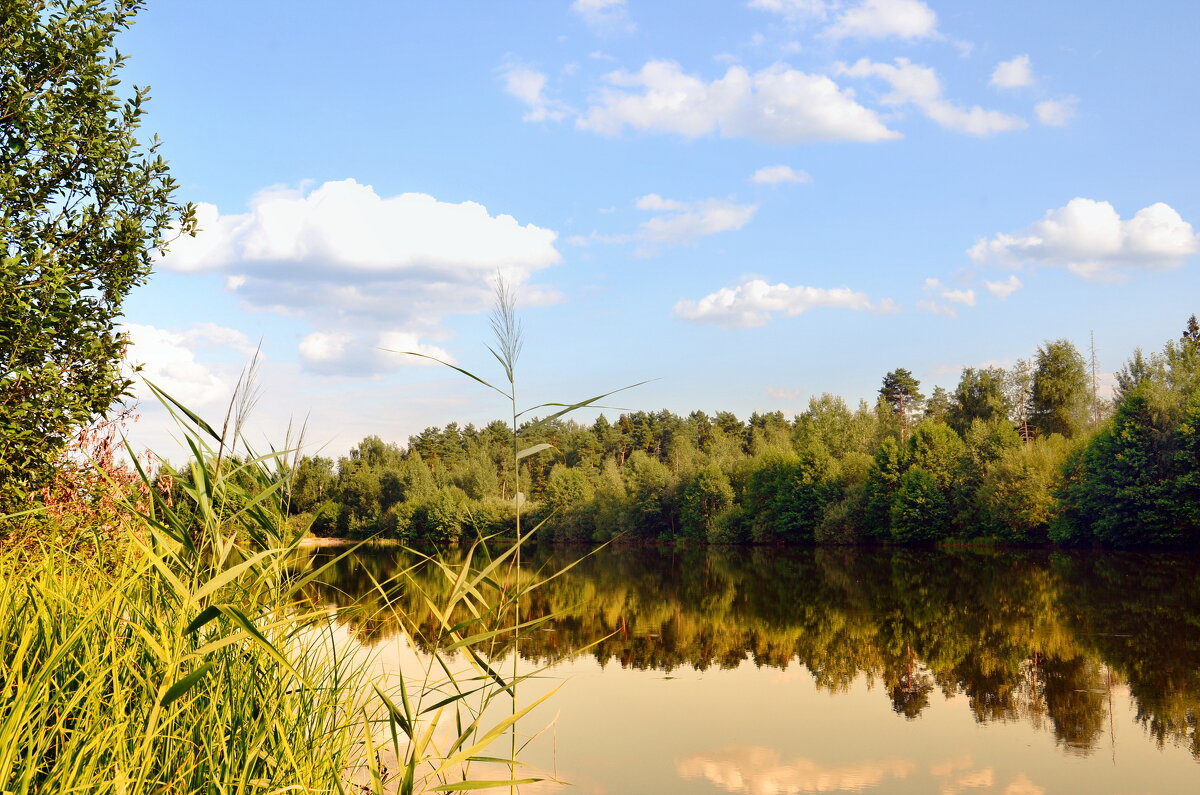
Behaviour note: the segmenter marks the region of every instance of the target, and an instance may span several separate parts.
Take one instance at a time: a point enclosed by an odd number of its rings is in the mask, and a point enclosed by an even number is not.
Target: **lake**
[[[572,785],[527,785],[522,792],[803,794],[807,792],[954,793],[1200,793],[1200,561],[1189,555],[996,549],[973,550],[609,547],[593,554],[532,593],[522,606],[523,617],[555,616],[520,640],[521,669],[548,668],[519,695],[531,700],[555,684],[563,687],[524,721],[522,731],[544,729],[521,754],[523,761]],[[326,571],[312,591],[314,599],[343,607],[371,598],[372,585],[413,564],[414,557],[396,548],[372,547],[344,556]],[[362,618],[352,610],[340,619],[348,638],[378,651],[381,666],[420,665],[423,648],[402,638],[421,633],[422,610],[415,600],[405,619]],[[527,551],[523,576],[561,569],[584,553],[576,548]],[[308,551],[313,563],[328,561],[343,550]]]

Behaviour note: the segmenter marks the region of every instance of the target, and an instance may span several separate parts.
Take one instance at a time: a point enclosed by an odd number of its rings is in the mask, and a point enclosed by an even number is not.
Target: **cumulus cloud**
[[[1076,116],[1078,98],[1069,97],[1064,99],[1054,100],[1049,100],[1037,103],[1034,108],[1035,114],[1039,122],[1048,126],[1065,126]]]
[[[1000,62],[994,70],[990,80],[990,85],[1000,88],[1013,88],[1026,87],[1033,84],[1034,78],[1030,59],[1028,55],[1020,55],[1008,61]]]
[[[723,288],[697,301],[680,300],[674,308],[676,316],[692,321],[733,328],[747,328],[765,325],[771,318],[772,313],[781,312],[794,317],[816,307],[831,307],[862,311],[892,311],[895,302],[887,301],[876,307],[866,294],[843,287],[830,289],[798,285],[792,286],[782,283],[772,285],[761,279],[753,279],[734,287]]]
[[[599,28],[609,28],[620,27],[629,30],[636,28],[628,19],[627,12],[626,0],[574,0],[571,6],[572,11],[580,15],[588,25]]]
[[[352,180],[326,183],[309,191],[275,188],[254,196],[246,213],[223,214],[211,203],[197,207],[201,231],[196,238],[180,238],[160,264],[164,269],[186,272],[225,272],[227,285],[250,309],[276,312],[309,320],[315,332],[331,336],[312,341],[302,360],[329,372],[327,353],[338,338],[353,329],[354,341],[343,341],[344,352],[354,345],[372,347],[376,336],[390,332],[442,336],[441,320],[448,314],[480,311],[491,305],[491,281],[498,272],[513,286],[525,284],[534,272],[562,260],[555,246],[556,233],[488,210],[475,202],[447,203],[425,194],[409,193],[386,197]],[[521,294],[533,303],[553,300],[548,292],[526,287]],[[375,359],[347,355],[347,359],[365,367]]]
[[[127,355],[130,365],[141,368],[137,375],[152,382],[168,394],[189,406],[199,408],[209,407],[226,401],[232,390],[232,383],[196,359],[194,348],[198,346],[217,347],[229,347],[241,353],[253,352],[253,348],[241,332],[207,323],[184,331],[175,331],[142,324],[124,323],[121,328],[128,336],[130,344]],[[135,377],[135,391],[143,398],[151,397],[147,391],[140,390]]]
[[[1002,132],[1023,129],[1028,125],[1023,119],[1000,112],[979,107],[963,108],[945,99],[940,81],[933,68],[911,63],[907,58],[897,58],[894,64],[873,62],[865,57],[851,65],[838,64],[836,68],[840,74],[858,78],[877,77],[888,83],[892,90],[881,99],[884,105],[896,107],[912,104],[943,128],[978,136],[987,136]]]
[[[805,171],[797,171],[786,165],[773,165],[758,169],[751,177],[751,181],[757,184],[803,183],[811,182],[811,176]]]
[[[1007,280],[1003,281],[985,281],[985,285],[988,291],[994,296],[1002,300],[1007,298],[1021,288],[1023,284],[1015,274],[1011,274]]]
[[[545,93],[547,77],[544,73],[515,62],[507,63],[500,71],[504,79],[505,91],[525,104],[529,109],[522,118],[526,122],[559,121],[572,112],[570,108],[562,103],[547,97]]]
[[[834,38],[859,38],[866,39],[892,37],[911,39],[933,37],[937,35],[937,15],[922,0],[866,0],[861,3],[843,11],[825,31],[824,35]]]
[[[576,120],[578,127],[606,135],[617,135],[627,127],[647,132],[672,133],[691,138],[712,134],[787,144],[833,140],[878,141],[899,138],[900,134],[887,128],[873,111],[855,102],[852,91],[843,90],[828,76],[809,74],[778,64],[752,74],[742,66],[731,66],[723,77],[711,82],[684,73],[677,63],[666,61],[649,61],[636,73],[621,70],[606,75],[606,84],[594,98],[585,115]]]
[[[724,791],[746,795],[773,795],[780,793],[843,791],[859,791],[878,786],[889,778],[902,779],[916,771],[917,765],[910,760],[892,759],[831,768],[806,758],[783,760],[777,750],[759,746],[749,747],[735,747],[685,757],[676,762],[677,773],[684,779],[704,778]]]
[[[1021,232],[980,240],[968,250],[968,255],[977,262],[1013,267],[1025,264],[1066,267],[1074,273],[1088,279],[1118,279],[1138,270],[1163,270],[1179,267],[1185,259],[1200,250],[1200,243],[1191,224],[1183,220],[1173,208],[1164,203],[1156,203],[1139,210],[1131,219],[1122,219],[1111,203],[1076,197],[1063,207],[1048,211],[1043,218]]]

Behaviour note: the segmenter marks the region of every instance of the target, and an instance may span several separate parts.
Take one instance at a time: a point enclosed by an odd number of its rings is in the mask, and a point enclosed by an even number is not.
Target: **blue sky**
[[[369,432],[397,442],[429,425],[486,421],[504,414],[495,397],[454,373],[378,350],[380,346],[424,351],[497,376],[485,347],[491,280],[498,271],[516,286],[527,339],[519,377],[526,402],[575,399],[646,378],[659,379],[620,398],[629,408],[797,412],[822,391],[872,400],[884,372],[906,366],[927,386],[954,386],[962,366],[1009,365],[1047,339],[1069,338],[1085,351],[1094,330],[1101,371],[1117,369],[1134,347],[1157,348],[1197,309],[1197,96],[1199,4],[1180,2],[1115,3],[756,0],[718,3],[633,0],[405,3],[152,2],[119,45],[130,57],[123,80],[153,88],[145,130],[159,134],[184,199],[201,205],[201,235],[176,242],[150,282],[130,296],[125,317],[144,372],[203,412],[217,413],[248,353],[262,341],[261,398],[253,434],[278,441],[289,419],[309,418],[309,441],[339,455]],[[152,447],[165,444],[162,413],[149,405],[133,436]]]

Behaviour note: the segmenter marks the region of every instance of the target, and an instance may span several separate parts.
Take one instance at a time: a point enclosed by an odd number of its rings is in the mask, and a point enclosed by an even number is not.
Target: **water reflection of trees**
[[[799,663],[812,673],[818,687],[839,693],[862,675],[888,695],[896,712],[911,719],[921,715],[934,691],[966,697],[978,722],[1023,720],[1052,731],[1059,745],[1076,752],[1090,752],[1105,731],[1113,682],[1127,683],[1146,731],[1160,743],[1184,743],[1200,758],[1200,564],[1183,556],[992,551],[875,550],[832,548],[806,550],[638,548],[602,550],[530,594],[521,604],[524,618],[555,616],[553,621],[522,638],[521,656],[549,663],[585,649],[602,664],[655,670],[733,668],[746,662],[783,669]],[[450,586],[444,577],[396,548],[346,555],[311,585],[312,599],[350,608],[342,618],[366,645],[405,629],[420,648],[437,622],[428,614],[422,594],[437,594]],[[560,568],[574,560],[573,550],[551,549],[528,555],[523,579]],[[322,549],[311,553],[315,564],[337,553]]]

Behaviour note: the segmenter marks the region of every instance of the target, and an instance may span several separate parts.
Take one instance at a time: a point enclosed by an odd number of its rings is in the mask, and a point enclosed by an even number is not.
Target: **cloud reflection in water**
[[[749,795],[778,795],[788,793],[859,791],[876,786],[889,777],[904,778],[914,771],[918,765],[911,761],[891,759],[841,767],[824,767],[811,759],[797,758],[784,762],[777,751],[763,747],[732,747],[706,754],[698,754],[677,760],[675,769],[685,779],[703,777],[727,791]]]

